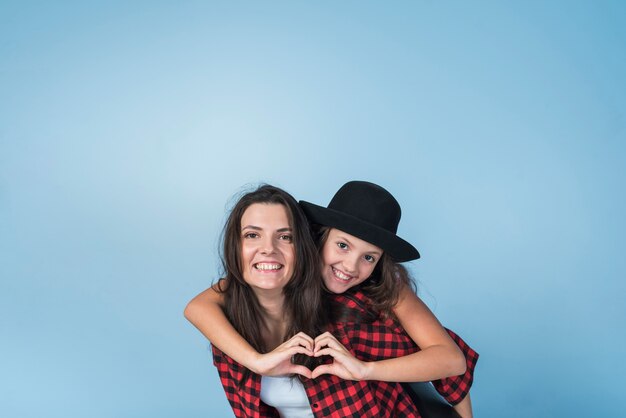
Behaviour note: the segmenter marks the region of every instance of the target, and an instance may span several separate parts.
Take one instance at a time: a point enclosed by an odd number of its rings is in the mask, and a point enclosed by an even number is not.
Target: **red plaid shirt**
[[[375,381],[354,381],[344,380],[332,375],[324,375],[314,379],[302,379],[314,415],[319,418],[331,416],[344,417],[356,416],[365,417],[420,417],[415,405],[399,383]],[[420,350],[395,320],[379,318],[371,323],[363,323],[349,322],[334,324],[330,330],[337,339],[358,358],[365,361],[372,361],[403,356]],[[271,417],[278,418],[280,414],[274,409],[260,400],[261,376],[252,373],[241,389],[237,386],[242,378],[245,368],[213,346],[213,358],[226,394],[236,417],[257,418]],[[460,402],[469,391],[473,378],[473,371],[478,355],[454,333],[448,331],[463,351],[467,359],[468,369],[464,375],[443,379],[433,382],[438,391],[452,404]],[[336,295],[337,301],[357,310],[367,310],[367,299],[362,293],[356,292],[351,299],[341,295]]]
[[[345,346],[359,359],[365,361],[375,361],[404,356],[419,351],[420,349],[402,327],[397,320],[390,318],[383,318],[379,316],[373,323],[347,322],[334,324],[333,334],[337,337],[339,333],[347,335],[350,345]],[[473,374],[479,355],[467,343],[451,330],[445,329],[462,351],[466,359],[467,368],[465,374],[437,380],[432,382],[437,390],[450,404],[455,405],[465,398],[469,391],[473,382]],[[335,295],[336,301],[361,312],[365,312],[368,308],[368,298],[361,292],[355,292],[350,297],[341,294]]]

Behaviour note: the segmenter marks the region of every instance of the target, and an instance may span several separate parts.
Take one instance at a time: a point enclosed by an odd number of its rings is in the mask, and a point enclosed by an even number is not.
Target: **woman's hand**
[[[263,354],[258,354],[253,363],[254,367],[252,371],[264,376],[282,376],[292,374],[298,374],[311,379],[311,371],[305,366],[291,363],[292,357],[296,354],[313,355],[314,340],[305,333],[300,332],[270,352]]]
[[[314,351],[313,355],[316,357],[327,355],[333,357],[333,363],[321,365],[312,370],[312,379],[324,374],[332,374],[347,380],[366,380],[369,370],[368,363],[361,361],[356,358],[329,332],[325,332],[316,338],[314,342]]]

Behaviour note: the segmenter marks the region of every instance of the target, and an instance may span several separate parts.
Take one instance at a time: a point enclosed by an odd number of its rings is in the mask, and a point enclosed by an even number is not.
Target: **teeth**
[[[335,275],[335,276],[342,280],[347,281],[351,279],[352,279],[352,277],[347,275],[340,271],[334,268],[333,267],[333,271]]]
[[[281,268],[282,266],[281,264],[271,263],[257,263],[256,265],[255,263],[255,268],[259,270],[277,270]]]

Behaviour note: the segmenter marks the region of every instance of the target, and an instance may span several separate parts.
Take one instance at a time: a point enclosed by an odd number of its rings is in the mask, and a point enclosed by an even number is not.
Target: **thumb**
[[[318,366],[312,371],[311,376],[314,379],[322,375],[327,374],[332,374],[332,365],[321,365],[319,366]]]
[[[289,368],[288,372],[291,373],[298,374],[308,378],[312,378],[312,374],[311,370],[304,366],[300,365],[293,365],[293,366]]]

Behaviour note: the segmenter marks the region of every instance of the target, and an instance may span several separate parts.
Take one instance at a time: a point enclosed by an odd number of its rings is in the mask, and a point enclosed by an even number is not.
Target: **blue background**
[[[0,415],[4,417],[225,417],[231,414],[203,338],[181,315],[186,302],[218,277],[218,237],[231,196],[246,185],[268,182],[283,187],[299,198],[325,205],[339,186],[351,179],[373,180],[389,189],[403,205],[400,234],[418,247],[424,258],[410,264],[422,296],[442,322],[459,333],[482,354],[472,392],[476,417],[620,416],[625,399],[625,218],[626,5],[621,1],[437,2],[428,1],[214,2],[16,2],[0,2]]]

